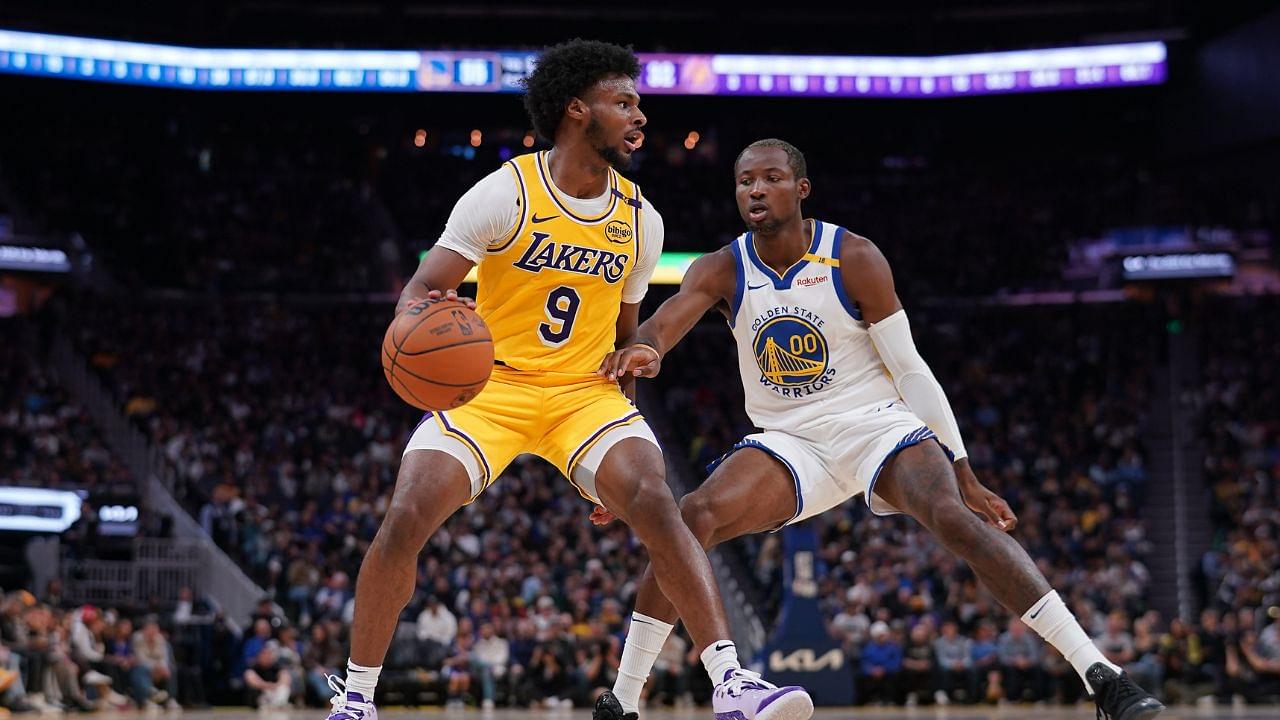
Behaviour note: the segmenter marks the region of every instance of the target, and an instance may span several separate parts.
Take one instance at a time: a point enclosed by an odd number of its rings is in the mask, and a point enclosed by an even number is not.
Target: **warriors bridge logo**
[[[759,324],[753,343],[753,351],[761,372],[760,382],[784,397],[803,397],[823,388],[829,383],[834,372],[829,369],[829,349],[818,323],[797,315],[785,314],[772,317]]]

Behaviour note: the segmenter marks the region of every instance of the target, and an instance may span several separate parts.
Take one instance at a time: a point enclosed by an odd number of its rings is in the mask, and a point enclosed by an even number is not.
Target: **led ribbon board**
[[[207,90],[375,91],[420,92],[520,92],[520,82],[536,64],[538,53],[505,51],[413,51],[196,48],[0,30],[0,73]],[[1163,42],[1135,43],[938,56],[804,56],[638,53],[644,67],[639,82],[642,93],[689,95],[925,98],[1158,84],[1165,81],[1167,49]]]

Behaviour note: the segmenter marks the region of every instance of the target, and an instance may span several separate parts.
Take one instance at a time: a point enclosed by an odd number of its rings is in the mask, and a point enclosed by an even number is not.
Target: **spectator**
[[[865,703],[887,704],[896,701],[899,688],[898,681],[903,665],[902,646],[892,638],[889,626],[883,622],[876,622],[870,629],[870,642],[863,648],[860,662],[859,683],[859,701]]]
[[[972,702],[976,700],[976,683],[973,666],[973,653],[971,640],[960,635],[957,623],[949,620],[943,623],[940,636],[934,640],[934,650],[940,672],[940,687],[939,704],[946,704],[951,701]]]
[[[451,611],[440,602],[438,597],[433,595],[428,597],[424,608],[417,618],[417,638],[421,641],[433,641],[445,647],[452,645],[458,633],[458,623],[456,617]]]
[[[911,628],[908,642],[903,652],[902,692],[909,707],[921,703],[932,704],[936,701],[935,694],[937,690],[936,681],[938,669],[933,650],[932,625],[926,622],[919,622]]]
[[[972,660],[977,685],[974,697],[993,704],[1002,699],[1004,694],[997,647],[997,633],[993,621],[984,619],[979,624],[971,646]]]
[[[333,675],[341,676],[345,668],[346,655],[344,650],[329,632],[325,623],[318,622],[311,625],[309,641],[306,645],[302,663],[306,676],[308,686],[315,704],[321,704],[331,693],[328,684],[328,676]]]
[[[247,691],[247,705],[262,709],[275,709],[287,707],[292,693],[290,674],[281,670],[275,645],[263,644],[256,654],[251,664],[244,672],[244,680]]]
[[[481,685],[482,709],[492,709],[495,704],[495,682],[501,681],[506,677],[510,654],[510,648],[507,640],[497,635],[493,623],[485,622],[480,625],[479,637],[472,652],[471,663],[472,675],[479,678]]]
[[[180,708],[177,699],[177,679],[172,667],[173,657],[172,648],[168,640],[161,631],[158,620],[153,616],[147,616],[143,621],[141,629],[133,635],[132,642],[140,667],[148,673],[154,687],[158,689],[149,700],[172,710]]]
[[[1040,670],[1044,648],[1037,638],[1028,632],[1026,625],[1018,618],[1010,618],[1006,632],[1000,636],[998,644],[998,653],[1006,699],[1012,701],[1037,702],[1040,698],[1041,681]]]

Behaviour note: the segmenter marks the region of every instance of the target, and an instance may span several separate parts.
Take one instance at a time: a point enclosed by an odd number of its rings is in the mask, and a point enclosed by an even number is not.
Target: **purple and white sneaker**
[[[330,700],[332,708],[327,720],[377,720],[377,710],[373,702],[373,698],[366,698],[360,693],[347,690],[345,680],[330,674],[327,678],[328,686],[336,694]]]
[[[813,714],[814,706],[810,695],[800,686],[778,687],[761,679],[758,673],[740,669],[727,671],[723,681],[715,687],[713,694],[713,708],[715,720],[808,720]]]

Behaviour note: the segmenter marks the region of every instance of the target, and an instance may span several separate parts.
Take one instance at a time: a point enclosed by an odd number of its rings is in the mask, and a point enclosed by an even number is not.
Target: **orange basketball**
[[[436,411],[452,409],[464,404],[476,396],[488,381],[494,364],[494,347],[489,329],[480,316],[460,302],[423,300],[401,312],[389,325],[382,344],[382,364],[386,378],[393,389],[407,403],[425,410]]]

